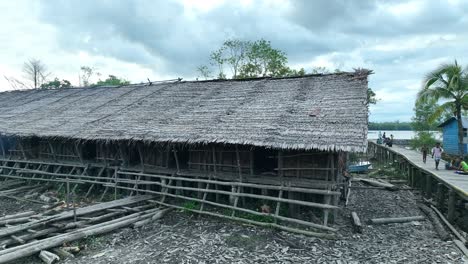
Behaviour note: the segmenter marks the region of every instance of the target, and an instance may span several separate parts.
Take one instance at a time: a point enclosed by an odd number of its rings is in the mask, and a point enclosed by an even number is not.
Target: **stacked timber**
[[[158,208],[156,203],[152,200],[153,196],[145,195],[141,196],[136,196],[80,208],[73,211],[66,211],[50,216],[42,214],[37,214],[31,211],[2,217],[0,221],[7,221],[17,219],[25,219],[18,224],[0,228],[0,263],[7,263],[28,256],[37,254],[46,263],[53,263],[59,259],[68,256],[74,255],[65,248],[59,248],[65,243],[82,239],[86,237],[103,234],[121,228],[131,226],[138,227],[163,217],[171,209],[167,209]]]

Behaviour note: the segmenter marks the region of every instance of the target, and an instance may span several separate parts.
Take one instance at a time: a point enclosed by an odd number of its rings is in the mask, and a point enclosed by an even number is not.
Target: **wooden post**
[[[280,178],[281,182],[281,186],[284,186],[284,175],[283,166],[284,168],[283,159],[283,153],[280,149],[278,152],[278,175]],[[276,224],[277,222],[277,218],[279,214],[280,206],[280,202],[278,201],[276,205],[275,212],[275,218],[274,220]],[[278,196],[281,200],[283,194],[283,190],[281,189]]]
[[[412,185],[413,177],[413,172],[414,174],[413,168],[410,164],[409,166],[408,174],[407,183],[410,187],[414,186]]]
[[[70,184],[68,174],[66,177],[66,193],[67,191],[66,196],[66,202],[67,206],[65,207],[69,208],[70,196]]]
[[[177,169],[176,176],[179,172],[180,174],[180,166],[178,157],[176,149],[174,147],[173,152],[174,157],[176,164],[176,171]],[[176,181],[176,186],[180,187],[181,185],[182,187],[182,182],[179,180]],[[178,195],[183,194],[183,191],[179,190],[181,189],[176,189],[176,194]]]
[[[27,156],[23,145],[21,141],[18,141],[18,144],[20,148],[23,158],[24,159],[26,160],[27,158]]]
[[[425,184],[426,186],[425,188],[426,196],[429,200],[430,199],[432,195],[432,184],[431,179],[432,175],[430,174],[426,174],[425,180]]]
[[[238,147],[238,145],[235,145],[236,157],[237,164],[238,170],[239,182],[243,183],[243,177],[241,163],[240,155]],[[241,186],[239,186],[237,190],[238,194],[239,193],[243,192],[243,187]],[[242,204],[245,204],[245,197],[241,197]],[[236,196],[236,201],[235,206],[237,206],[237,201],[239,197],[240,196]]]
[[[76,141],[74,145],[75,145],[75,146],[76,155],[79,157],[80,163],[84,164],[83,156],[82,153],[79,141]]]
[[[335,155],[334,153],[330,153],[329,155],[330,157],[331,175],[332,180],[333,184],[337,183],[337,177],[338,173],[336,173],[335,168]],[[326,226],[328,223],[328,218],[329,210],[324,210],[324,225]],[[327,204],[331,204],[330,203],[331,196],[327,195],[324,197],[324,199]],[[337,211],[333,209],[332,214],[334,219],[336,216]],[[335,188],[335,185],[332,187]],[[332,222],[334,221],[329,221]]]
[[[57,161],[57,157],[53,146],[51,142],[48,140],[47,141],[48,145],[51,153],[52,153],[53,159],[55,161]]]
[[[253,176],[254,174],[254,153],[251,148],[249,152],[250,168],[250,176]]]
[[[329,213],[329,209],[324,209],[324,214],[323,225],[326,226],[328,225]],[[324,203],[328,205],[330,204],[330,197],[331,199],[330,195],[326,195],[324,198]]]
[[[114,175],[114,200],[117,200],[117,195],[118,175],[117,168],[115,168]]]
[[[212,151],[214,167],[213,166],[214,174],[214,178],[217,179],[217,165],[216,150],[215,146],[212,146]],[[218,202],[220,200],[220,196],[217,192],[215,195],[215,201]],[[218,186],[216,185],[214,186],[217,191],[218,187]],[[222,163],[222,156],[220,160]],[[207,190],[209,186],[210,185],[207,185]]]
[[[127,153],[125,152],[124,145],[123,143],[119,141],[118,145],[119,151],[121,157],[123,162],[122,166],[125,167],[127,167],[129,165],[129,161]]]
[[[448,208],[448,214],[447,219],[448,221],[453,223],[455,216],[455,208],[456,198],[456,194],[454,190],[450,189],[449,191]]]
[[[6,152],[2,137],[0,135],[0,144],[1,152],[3,157],[6,157]]]
[[[422,189],[422,179],[423,173],[418,169],[416,169],[415,178],[415,188]]]
[[[444,205],[444,185],[442,183],[438,183],[437,186],[437,207],[441,209],[443,209]]]

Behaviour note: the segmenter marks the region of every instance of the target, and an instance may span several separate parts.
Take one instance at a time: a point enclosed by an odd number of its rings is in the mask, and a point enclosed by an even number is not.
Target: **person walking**
[[[422,153],[423,162],[426,163],[427,156],[428,152],[428,147],[425,145],[423,145],[421,149]]]
[[[441,147],[439,142],[437,142],[435,147],[433,148],[432,149],[432,158],[434,158],[435,162],[435,167],[437,171],[438,169],[439,163],[442,156],[442,154],[444,151]]]

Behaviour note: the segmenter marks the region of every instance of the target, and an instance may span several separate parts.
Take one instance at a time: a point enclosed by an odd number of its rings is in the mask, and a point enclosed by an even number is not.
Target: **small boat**
[[[367,162],[362,162],[362,163],[351,165],[349,165],[348,170],[351,173],[362,173],[366,172],[370,169],[371,163]]]

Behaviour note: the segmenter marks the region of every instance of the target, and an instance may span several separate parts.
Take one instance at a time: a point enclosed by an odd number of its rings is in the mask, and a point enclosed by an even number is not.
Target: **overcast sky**
[[[468,0],[452,0],[369,1],[327,0],[250,0],[228,1],[203,0],[93,1],[82,0],[78,1],[26,1],[0,1],[0,91],[11,89],[4,76],[22,78],[21,65],[29,58],[37,58],[44,62],[54,77],[71,80],[72,84],[77,85],[80,66],[85,65],[95,67],[104,76],[112,74],[125,78],[134,83],[148,80],[165,80],[180,77],[189,80],[197,77],[196,65],[206,64],[210,52],[220,46],[224,39],[233,38],[246,40],[269,39],[273,46],[286,52],[289,59],[289,65],[294,68],[304,67],[308,71],[318,66],[348,70],[359,67],[371,69],[376,73],[370,77],[369,86],[375,90],[380,101],[371,110],[370,121],[410,121],[416,92],[421,86],[421,81],[425,73],[442,63],[450,63],[456,59],[463,65],[468,65]]]

